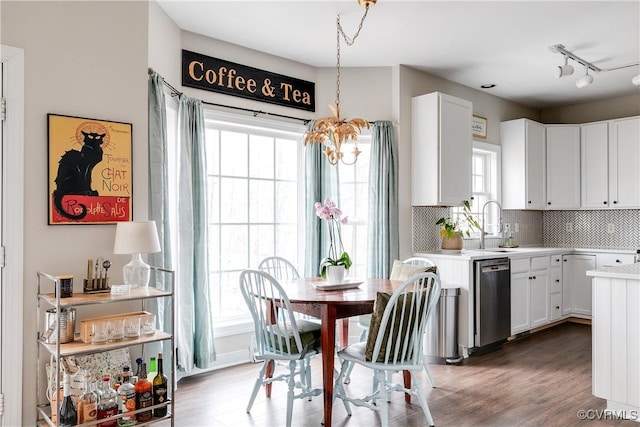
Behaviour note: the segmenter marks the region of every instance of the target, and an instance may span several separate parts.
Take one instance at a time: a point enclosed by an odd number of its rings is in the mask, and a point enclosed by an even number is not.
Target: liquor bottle
[[[69,374],[65,373],[63,380],[63,391],[64,389],[63,399],[59,410],[58,419],[58,426],[61,427],[75,426],[78,422],[78,416],[77,409],[72,399],[71,395],[71,391]]]
[[[117,394],[110,384],[110,376],[104,375],[102,381],[102,393],[97,408],[97,419],[106,419],[114,416],[118,414]],[[98,427],[117,427],[117,422],[115,418],[97,424]]]
[[[123,369],[122,378],[122,382],[117,392],[118,394],[118,398],[119,412],[123,414],[122,418],[118,418],[118,425],[122,427],[127,427],[136,424],[135,415],[124,415],[128,412],[135,410],[135,400],[136,394],[133,386],[130,382],[130,376],[129,367],[125,366]]]
[[[136,410],[149,407],[153,405],[152,392],[152,384],[147,379],[147,372],[146,363],[142,362],[141,361],[138,376],[138,380],[135,385],[134,388],[136,394],[135,399],[135,406]],[[152,410],[139,412],[136,416],[137,422],[143,422],[151,420],[153,416]]]
[[[157,374],[156,362],[156,358],[154,357],[150,357],[150,361],[149,361],[147,378],[151,383]]]
[[[78,423],[81,424],[91,421],[96,420],[97,416],[97,411],[98,395],[96,392],[96,381],[92,379],[87,375],[85,378],[85,391],[80,397],[78,411]]]
[[[158,370],[157,374],[154,378],[152,383],[153,389],[153,405],[157,405],[166,402],[167,398],[168,381],[167,377],[163,374],[163,358],[162,353],[158,353],[157,366]],[[154,409],[154,417],[162,417],[166,416],[167,412],[167,405],[159,408]]]

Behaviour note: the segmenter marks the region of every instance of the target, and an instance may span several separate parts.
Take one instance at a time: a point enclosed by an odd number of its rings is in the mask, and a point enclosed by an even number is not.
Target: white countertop
[[[590,248],[576,248],[538,247],[532,247],[522,246],[524,247],[510,248],[467,249],[463,249],[459,252],[448,251],[440,250],[414,253],[414,256],[421,256],[429,258],[455,259],[468,260],[485,259],[505,257],[516,258],[540,255],[566,254],[581,253],[607,253],[636,254],[635,250],[598,249]]]
[[[612,267],[604,267],[600,269],[596,270],[590,270],[586,272],[586,276],[596,277],[613,278],[620,279],[635,280],[640,281],[640,263],[636,263],[634,264],[630,264]]]

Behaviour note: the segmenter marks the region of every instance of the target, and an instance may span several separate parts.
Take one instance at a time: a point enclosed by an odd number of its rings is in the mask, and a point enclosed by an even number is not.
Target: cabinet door
[[[530,313],[529,286],[530,284],[528,271],[527,273],[519,273],[511,275],[511,331],[512,335],[525,331],[530,330]]]
[[[530,314],[531,320],[531,328],[543,325],[549,323],[550,318],[549,301],[549,291],[548,270],[536,270],[531,272],[530,281],[530,298],[531,310]]]
[[[546,131],[546,159],[547,171],[546,175],[547,181],[546,191],[547,209],[572,209],[580,207],[580,126],[547,126]]]
[[[609,197],[610,207],[627,208],[640,206],[640,117],[631,119],[611,121],[609,131]]]
[[[549,269],[549,294],[558,293],[562,293],[563,288],[562,287],[562,269],[558,267],[554,267]]]
[[[563,255],[562,278],[562,312],[563,316],[569,316],[573,312],[571,293],[571,273],[572,267],[570,264],[570,260],[574,255]]]
[[[597,123],[595,124],[585,125],[581,126],[581,180],[582,184],[581,193],[581,206],[584,208],[608,208],[608,127],[607,123]]]
[[[562,316],[563,307],[562,306],[562,293],[556,293],[554,294],[550,294],[550,321],[554,321],[559,320]]]
[[[545,206],[545,184],[546,180],[545,151],[545,127],[541,124],[535,122],[527,121],[526,126],[527,137],[526,140],[526,183],[525,191],[527,204],[526,207],[532,209],[543,209]]]
[[[440,202],[444,205],[460,205],[463,200],[471,200],[472,141],[471,126],[472,110],[470,102],[442,94],[440,108],[440,179],[439,184]]]
[[[590,277],[586,276],[586,271],[595,269],[596,264],[594,255],[568,255],[567,262],[563,263],[563,275],[570,282],[571,290],[571,298],[572,314],[587,316],[591,316],[592,312],[592,292],[591,285],[592,281]],[[564,273],[564,268],[568,272]]]

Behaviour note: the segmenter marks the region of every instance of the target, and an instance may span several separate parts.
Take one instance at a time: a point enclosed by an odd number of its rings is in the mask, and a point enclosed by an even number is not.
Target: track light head
[[[636,75],[632,78],[632,83],[637,86],[640,86],[640,74]]]
[[[572,75],[574,71],[574,67],[572,65],[568,64],[568,57],[565,56],[565,62],[564,66],[558,66],[556,69],[555,76],[556,78],[560,78],[565,76]]]
[[[576,86],[579,88],[583,88],[588,86],[592,84],[594,79],[593,80],[593,76],[588,74],[589,67],[585,67],[585,75],[579,78],[576,82]]]

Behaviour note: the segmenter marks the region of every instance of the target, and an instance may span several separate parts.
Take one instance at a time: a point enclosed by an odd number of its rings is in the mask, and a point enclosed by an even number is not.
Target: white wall
[[[640,116],[640,89],[638,89],[638,93],[634,95],[607,100],[582,104],[560,108],[543,110],[541,113],[541,122],[547,124],[559,123],[570,124],[578,124],[625,117]]]
[[[23,2],[1,1],[1,43],[25,49],[25,156],[24,179],[25,184],[24,283],[12,286],[23,286],[24,300],[24,317],[23,425],[35,425],[36,307],[36,272],[41,270],[56,274],[68,273],[76,276],[75,289],[80,292],[88,258],[104,257],[112,260],[114,277],[128,260],[125,256],[112,256],[115,225],[73,225],[47,226],[48,189],[47,160],[47,113],[53,113],[133,123],[133,206],[135,219],[147,218],[147,8],[148,2]]]

